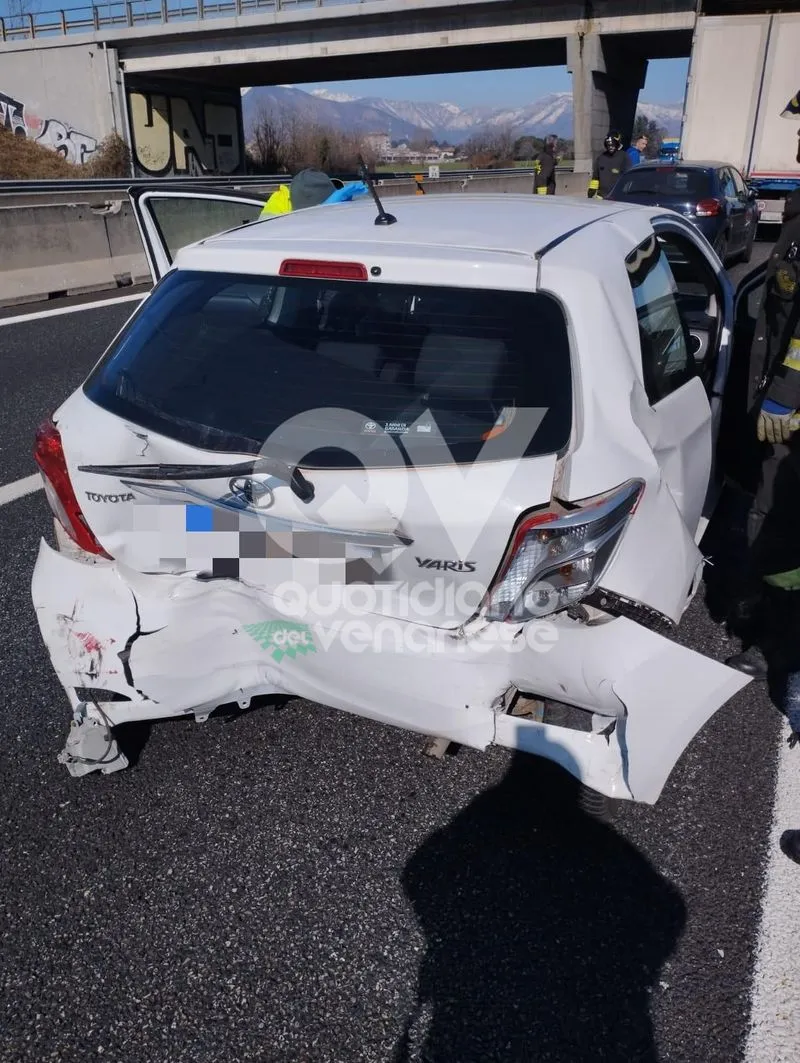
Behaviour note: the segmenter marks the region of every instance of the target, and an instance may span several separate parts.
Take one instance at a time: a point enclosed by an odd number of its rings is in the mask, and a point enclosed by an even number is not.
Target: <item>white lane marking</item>
[[[785,829],[800,828],[800,748],[789,749],[786,740],[790,732],[787,722],[782,728],[777,773],[775,800],[762,899],[762,911],[752,991],[751,1026],[745,1052],[745,1063],[797,1063],[800,1039],[800,867],[781,852],[778,840]]]
[[[0,507],[15,500],[37,491],[43,488],[41,474],[37,473],[0,487]]]
[[[147,293],[136,293],[104,300],[97,301],[70,306],[38,311],[0,319],[0,327],[17,324],[49,317],[89,310],[97,309],[135,300],[141,301]]]

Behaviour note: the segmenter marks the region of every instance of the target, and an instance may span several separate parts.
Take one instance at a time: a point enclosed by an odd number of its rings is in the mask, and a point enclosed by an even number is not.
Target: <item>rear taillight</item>
[[[709,217],[718,216],[722,210],[722,205],[719,199],[713,198],[708,198],[699,201],[696,206],[695,211],[697,217]]]
[[[642,480],[632,480],[607,495],[578,504],[579,509],[566,514],[549,510],[524,518],[516,530],[503,564],[487,596],[485,614],[488,619],[511,622],[522,622],[551,614],[579,602],[597,586],[629,519],[635,510],[644,487]]]
[[[73,541],[86,552],[105,557],[110,557],[102,548],[85,521],[69,477],[60,434],[51,419],[43,423],[38,429],[35,439],[34,457],[43,477],[45,492],[53,514]]]

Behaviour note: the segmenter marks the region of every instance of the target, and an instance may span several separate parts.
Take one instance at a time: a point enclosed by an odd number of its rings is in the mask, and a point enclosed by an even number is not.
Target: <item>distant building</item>
[[[362,142],[365,149],[380,159],[384,158],[392,152],[391,140],[388,133],[368,133],[362,138]]]
[[[407,142],[400,142],[397,146],[389,148],[380,158],[382,162],[391,163],[415,163],[436,164],[453,160],[458,157],[456,149],[452,147],[443,148],[433,147],[425,151],[412,151]]]

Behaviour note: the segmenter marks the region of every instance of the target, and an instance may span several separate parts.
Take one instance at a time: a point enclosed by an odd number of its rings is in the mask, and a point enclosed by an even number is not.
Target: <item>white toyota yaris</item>
[[[31,589],[41,632],[74,714],[62,761],[74,775],[126,766],[112,729],[120,723],[191,714],[202,720],[216,707],[276,693],[296,696],[481,750],[493,743],[550,757],[603,795],[654,803],[682,751],[712,714],[749,680],[670,638],[701,578],[700,538],[716,495],[715,446],[732,343],[735,302],[720,262],[692,224],[663,209],[548,197],[452,195],[393,199],[388,219],[370,201],[320,207],[257,222],[261,201],[243,194],[148,188],[130,191],[156,283],[83,384],[39,431],[35,451],[55,518],[57,550],[42,540]]]

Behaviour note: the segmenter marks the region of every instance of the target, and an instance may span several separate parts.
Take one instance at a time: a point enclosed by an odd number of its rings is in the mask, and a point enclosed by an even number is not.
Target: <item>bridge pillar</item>
[[[590,172],[595,158],[603,149],[603,140],[609,129],[618,128],[626,140],[631,135],[635,119],[639,91],[644,85],[648,63],[646,58],[626,46],[622,36],[606,36],[591,31],[573,35],[567,39],[567,66],[573,82],[574,144],[574,172]]]

